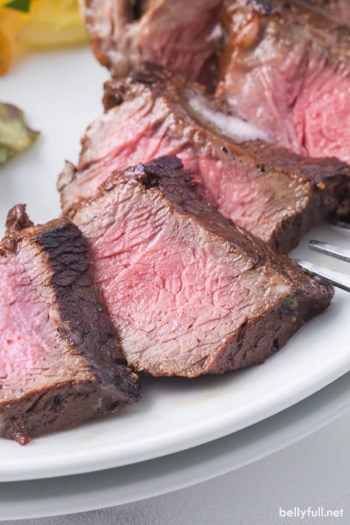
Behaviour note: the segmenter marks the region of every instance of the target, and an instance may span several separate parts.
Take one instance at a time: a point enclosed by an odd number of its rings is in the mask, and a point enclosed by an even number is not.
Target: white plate
[[[48,480],[40,480],[0,484],[0,519],[4,520],[46,517],[93,510],[115,506],[153,497],[194,485],[233,471],[263,458],[288,446],[320,429],[348,411],[350,407],[350,373],[343,377],[321,391],[282,413],[234,434],[190,450],[134,465],[93,473]]]
[[[286,347],[263,365],[241,372],[218,377],[205,377],[190,381],[183,379],[143,379],[143,401],[114,417],[91,423],[77,429],[37,439],[24,448],[13,442],[0,441],[0,481],[20,480],[76,474],[129,464],[180,451],[224,436],[258,422],[294,404],[320,389],[350,370],[349,331],[349,316],[350,296],[343,292],[338,292],[329,311],[308,324]],[[24,108],[32,125],[42,131],[42,138],[35,146],[1,169],[0,186],[0,220],[2,225],[8,208],[18,202],[27,202],[30,215],[36,221],[45,221],[59,214],[58,198],[55,189],[56,178],[65,157],[75,161],[79,150],[78,138],[86,126],[101,110],[102,81],[108,76],[95,62],[88,50],[76,50],[59,53],[50,53],[31,57],[21,63],[11,74],[0,81],[0,99],[11,101]],[[324,227],[317,232],[318,237],[335,237],[330,228]],[[311,254],[304,253],[302,248],[298,250],[299,257],[312,259]]]

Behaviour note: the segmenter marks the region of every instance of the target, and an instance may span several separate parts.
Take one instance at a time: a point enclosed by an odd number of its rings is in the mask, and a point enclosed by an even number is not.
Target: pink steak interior
[[[31,375],[37,375],[40,370],[45,370],[45,363],[54,343],[54,333],[49,321],[49,314],[24,269],[15,256],[10,256],[0,261],[0,382],[14,382],[22,378],[28,379]]]
[[[143,359],[150,361],[168,363],[179,371],[195,364],[193,360],[206,359],[214,348],[219,350],[246,319],[245,312],[250,316],[266,310],[272,302],[283,300],[289,292],[289,284],[277,280],[274,287],[275,270],[268,267],[253,268],[254,263],[250,258],[238,252],[234,254],[230,243],[212,243],[211,236],[194,222],[182,221],[181,215],[173,212],[157,189],[146,190],[141,184],[129,182],[123,184],[117,192],[108,194],[104,198],[102,215],[99,198],[93,202],[86,217],[79,217],[78,222],[83,232],[89,237],[94,263],[95,281],[102,291],[113,320],[119,329],[129,361],[137,364]]]

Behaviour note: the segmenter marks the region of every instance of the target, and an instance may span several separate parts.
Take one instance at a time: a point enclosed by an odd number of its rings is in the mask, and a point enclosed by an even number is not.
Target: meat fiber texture
[[[78,425],[91,418],[115,412],[119,407],[139,400],[139,385],[127,368],[119,346],[116,330],[107,316],[102,301],[92,283],[88,270],[87,245],[77,227],[65,219],[53,221],[43,226],[34,227],[27,216],[23,205],[18,205],[10,211],[7,223],[7,232],[0,247],[0,435],[25,444],[33,437]]]
[[[162,155],[177,155],[199,183],[199,189],[208,201],[219,209],[222,214],[248,230],[281,252],[287,252],[297,244],[304,233],[334,211],[347,211],[349,202],[350,167],[335,159],[312,159],[298,156],[283,149],[274,147],[259,139],[259,132],[227,111],[223,102],[207,96],[198,85],[187,83],[182,77],[173,75],[158,67],[148,65],[125,81],[112,81],[107,84],[105,98],[106,112],[88,128],[82,142],[83,147],[77,168],[68,162],[60,177],[58,186],[61,193],[62,208],[65,213],[81,199],[94,196],[98,188],[113,172],[140,162],[145,162]]]
[[[306,321],[326,308],[333,295],[332,287],[312,277],[286,256],[276,254],[263,243],[225,218],[199,195],[196,189],[198,183],[184,172],[181,162],[175,157],[164,157],[144,165],[140,164],[111,176],[103,185],[95,198],[82,201],[70,215],[88,241],[93,262],[94,281],[101,291],[109,313],[120,335],[122,349],[130,366],[139,371],[145,371],[156,376],[179,376],[194,377],[203,374],[217,374],[259,363],[281,348],[287,341]]]
[[[125,76],[143,60],[153,61],[176,72],[182,73],[191,79],[201,78],[205,81],[209,81],[212,70],[215,66],[215,52],[220,42],[219,10],[221,5],[221,0],[160,0],[136,1],[133,6],[131,0],[82,0],[81,4],[87,28],[91,38],[93,51],[100,62],[108,67],[114,76]]]
[[[221,81],[216,92],[226,96],[231,104],[243,117],[263,131],[270,142],[290,149],[297,153],[318,157],[334,156],[346,162],[350,162],[350,30],[313,11],[293,2],[273,0],[226,0],[223,18],[226,37],[225,48],[220,57],[219,74]]]
[[[350,4],[348,0],[291,0],[293,3],[297,3],[302,6],[318,10],[319,13],[327,16],[341,25],[345,25],[350,26]]]

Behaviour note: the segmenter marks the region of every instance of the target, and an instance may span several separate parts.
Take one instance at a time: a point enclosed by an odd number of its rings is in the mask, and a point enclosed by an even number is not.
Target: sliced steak
[[[350,31],[316,12],[293,2],[272,0],[226,0],[224,19],[226,39],[225,50],[220,59],[220,83],[216,92],[226,96],[232,105],[243,117],[263,131],[270,142],[291,149],[297,153],[318,157],[333,156],[350,163]]]
[[[332,288],[301,270],[296,263],[285,256],[276,254],[263,243],[225,218],[206,202],[196,191],[197,182],[183,172],[181,162],[175,157],[165,157],[144,165],[140,164],[110,177],[101,188],[95,199],[84,201],[70,214],[88,240],[94,269],[94,280],[101,291],[111,317],[120,333],[122,348],[129,364],[137,370],[146,371],[156,376],[169,376],[174,375],[191,377],[211,373],[221,373],[259,363],[278,350],[307,320],[327,307],[333,294]]]
[[[66,220],[55,220],[43,226],[34,227],[25,213],[24,206],[18,205],[10,211],[7,223],[7,232],[0,247],[0,435],[25,444],[33,437],[78,425],[91,418],[115,412],[119,407],[139,400],[139,386],[127,368],[119,346],[117,334],[106,313],[104,305],[92,283],[88,270],[87,245],[77,227]]]
[[[113,81],[107,84],[105,99],[107,112],[89,127],[83,140],[83,148],[77,168],[68,163],[59,181],[63,211],[67,212],[71,206],[82,198],[94,196],[100,184],[114,172],[136,163],[150,160],[160,155],[177,155],[200,183],[200,189],[207,200],[213,205],[218,206],[221,213],[282,252],[287,252],[297,244],[303,234],[337,208],[340,202],[347,208],[349,196],[350,167],[334,159],[318,159],[302,158],[285,150],[271,146],[258,139],[260,131],[226,112],[222,102],[205,96],[203,90],[195,85],[186,83],[182,77],[172,75],[159,68],[149,67],[125,81]]]
[[[182,73],[191,79],[209,76],[215,61],[214,57],[220,38],[219,11],[222,0],[194,0],[190,2],[182,0],[151,0],[147,2],[124,0],[82,0],[83,11],[95,54],[100,62],[111,70],[112,74],[118,76],[126,76],[132,68],[143,60],[154,61],[173,71]]]

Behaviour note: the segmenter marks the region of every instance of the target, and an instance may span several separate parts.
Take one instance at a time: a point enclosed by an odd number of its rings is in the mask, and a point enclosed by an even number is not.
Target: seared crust
[[[114,412],[120,407],[139,399],[139,386],[126,367],[119,345],[116,331],[107,315],[102,301],[93,285],[89,272],[86,242],[76,226],[67,220],[59,219],[35,228],[27,217],[24,205],[18,205],[10,211],[7,223],[7,232],[0,247],[0,264],[5,266],[16,264],[29,279],[27,287],[32,289],[37,299],[37,303],[50,320],[50,341],[42,341],[49,346],[49,354],[41,363],[41,369],[33,371],[26,377],[14,381],[10,378],[0,378],[0,435],[7,438],[14,439],[24,444],[33,437],[80,424],[89,419]],[[28,311],[28,330],[37,330],[29,324],[31,311]],[[33,347],[33,357],[37,349]]]
[[[190,377],[211,373],[217,374],[259,363],[280,349],[295,332],[309,319],[327,308],[333,295],[333,287],[312,277],[286,256],[275,253],[264,243],[226,219],[197,193],[197,181],[182,171],[181,162],[174,157],[164,157],[144,165],[140,164],[110,177],[101,187],[95,198],[84,200],[72,210],[71,217],[89,241],[95,260],[95,274],[114,322],[120,329],[122,347],[129,364],[137,370],[148,372],[156,376],[176,375]],[[190,268],[185,264],[183,277],[175,277],[182,282],[173,304],[179,306],[168,312],[161,299],[168,289],[174,289],[174,283],[167,280],[168,272],[162,273],[163,269],[172,264],[172,249],[186,253],[188,245],[196,254],[196,260],[206,260],[208,271],[204,276],[195,270],[190,274],[191,297],[183,290]],[[161,261],[154,260],[148,269],[149,257],[143,262],[150,298],[141,292],[143,281],[137,281],[139,265],[133,271],[133,262],[153,251],[142,240],[146,216],[148,224],[154,219],[154,230],[150,230],[151,247],[157,239],[157,246],[162,246],[162,235],[169,231],[170,246],[154,252],[154,257],[165,257]],[[117,290],[120,284],[118,276],[120,264],[127,273],[126,281],[133,291],[126,299],[117,297],[110,291]],[[111,232],[119,222],[124,223],[126,216],[133,241],[125,231],[121,245]],[[198,295],[204,281],[207,289],[213,289],[213,296],[205,313],[207,294],[188,308],[187,302]],[[224,286],[231,286],[233,282],[237,283],[237,297],[222,295]],[[214,310],[223,300],[225,305],[225,318],[215,318]],[[162,331],[162,324],[169,315],[171,328]],[[130,217],[129,209],[138,210],[138,222]],[[109,241],[108,249],[98,241],[100,236]],[[142,320],[137,300],[138,296],[142,302]],[[247,306],[246,294],[251,295],[251,306]],[[158,320],[156,312],[163,312]],[[137,311],[137,322],[132,321]],[[104,267],[101,274],[100,261]],[[157,271],[153,274],[153,263]],[[195,322],[190,321],[192,315]]]
[[[348,0],[290,0],[290,3],[297,4],[301,6],[305,9],[311,9],[315,11],[319,14],[327,17],[338,23],[340,25],[350,25],[350,5]]]
[[[213,170],[222,165],[230,178],[231,188],[235,188],[237,173],[249,173],[244,191],[251,192],[253,186],[258,186],[260,194],[266,195],[263,199],[235,207],[230,201],[230,194],[221,194],[219,188],[213,186],[213,182],[203,167],[196,175],[200,183],[199,189],[212,204],[219,205],[219,210],[239,225],[244,227],[279,251],[285,253],[295,247],[306,231],[334,212],[346,213],[349,206],[350,182],[350,169],[348,165],[334,158],[315,159],[297,155],[259,140],[238,142],[224,134],[223,130],[205,121],[191,109],[189,101],[193,98],[206,95],[200,86],[186,82],[182,76],[173,75],[156,65],[147,64],[125,80],[112,80],[106,83],[104,99],[106,113],[91,126],[82,140],[82,149],[78,169],[68,162],[59,180],[58,187],[61,194],[62,208],[65,213],[82,198],[93,195],[98,185],[113,172],[111,158],[115,166],[119,158],[114,149],[123,151],[123,140],[125,140],[125,151],[131,151],[132,158],[128,157],[117,169],[123,169],[125,165],[152,159],[145,147],[140,147],[140,158],[134,153],[143,139],[142,122],[147,120],[147,136],[157,141],[157,154],[167,154],[173,151],[183,159],[186,168],[191,169],[193,165],[210,162]],[[120,119],[118,111],[123,111],[123,106],[128,107],[138,107],[135,128],[135,137],[124,139],[122,124],[128,117],[128,112]],[[205,98],[209,107],[224,114],[231,113],[222,99]],[[108,119],[108,146],[100,149],[100,142],[107,132],[104,127]],[[110,133],[115,135],[115,144]],[[134,117],[132,108],[130,120]],[[99,157],[101,149],[105,152]]]

